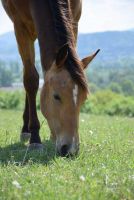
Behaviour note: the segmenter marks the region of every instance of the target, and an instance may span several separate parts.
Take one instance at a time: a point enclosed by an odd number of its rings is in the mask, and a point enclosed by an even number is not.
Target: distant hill
[[[130,58],[134,58],[134,31],[116,31],[112,32],[105,32],[89,34],[80,34],[79,36],[79,40],[78,47],[80,56],[84,56],[90,52],[99,48],[101,49],[101,52],[98,58],[98,60],[102,62],[105,61],[116,61],[120,59]]]
[[[95,62],[100,63],[106,62],[107,63],[114,62],[118,62],[123,59],[134,59],[134,28],[133,30],[125,31],[117,31],[103,32],[97,33],[83,34],[79,34],[78,41],[78,52],[81,58],[87,55],[88,55],[92,52],[93,52],[99,48],[101,49],[101,51],[97,58]],[[17,48],[15,37],[13,32],[10,32],[0,36],[0,60],[2,60],[8,62],[15,61],[19,61],[20,59]],[[37,58],[39,58],[39,51],[36,42],[36,46]]]
[[[0,60],[7,61],[17,60],[18,58],[17,46],[14,34],[13,32],[9,32],[3,35],[0,35]]]

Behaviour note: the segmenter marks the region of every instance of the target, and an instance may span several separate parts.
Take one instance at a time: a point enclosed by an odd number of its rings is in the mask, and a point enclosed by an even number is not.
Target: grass
[[[134,200],[134,118],[125,118],[101,116],[91,116],[82,114],[80,120],[80,133],[81,143],[79,155],[73,159],[57,157],[55,154],[53,145],[49,140],[49,130],[45,120],[41,128],[41,135],[45,148],[43,153],[35,152],[26,152],[26,146],[19,143],[19,135],[22,121],[21,117],[22,113],[18,111],[7,111],[1,110],[0,113],[0,200],[21,200],[25,199],[32,200],[109,200]],[[40,121],[44,121],[41,115],[40,116]]]

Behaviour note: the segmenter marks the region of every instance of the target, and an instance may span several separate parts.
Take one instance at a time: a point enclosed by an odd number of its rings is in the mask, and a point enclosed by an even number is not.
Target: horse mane
[[[75,39],[73,31],[72,18],[72,14],[71,12],[69,0],[47,0],[49,1],[49,5],[51,10],[54,23],[55,33],[56,31],[57,43],[58,47],[60,47],[64,45],[64,44],[68,44],[68,56],[66,61],[65,66],[74,81],[81,85],[84,90],[88,91],[87,81],[86,80],[83,69],[82,68],[82,64],[78,57],[78,56],[75,49]]]

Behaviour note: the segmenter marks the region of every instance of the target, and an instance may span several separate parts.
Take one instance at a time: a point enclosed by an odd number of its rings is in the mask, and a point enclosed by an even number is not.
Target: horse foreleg
[[[34,41],[32,41],[27,30],[23,24],[15,24],[15,32],[19,50],[23,62],[24,68],[24,77],[23,79],[24,85],[26,92],[26,96],[27,96],[25,108],[23,116],[24,121],[24,125],[23,128],[27,126],[27,121],[28,123],[28,130],[31,134],[29,147],[32,148],[42,148],[41,141],[39,134],[40,125],[37,114],[36,105],[36,97],[39,85],[39,76],[37,71],[34,65],[35,61],[34,45]]]
[[[22,142],[26,142],[30,139],[31,135],[31,133],[30,133],[28,125],[29,125],[29,107],[28,98],[26,94],[25,99],[25,106],[23,116],[23,125],[20,137],[20,139]]]

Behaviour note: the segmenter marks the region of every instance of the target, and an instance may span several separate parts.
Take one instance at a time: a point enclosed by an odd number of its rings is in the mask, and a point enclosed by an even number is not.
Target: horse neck
[[[49,32],[48,34],[48,30],[44,30],[42,34],[40,35],[38,35],[39,44],[40,48],[41,61],[43,69],[43,71],[47,71],[50,68],[56,57],[56,53],[58,48],[57,46],[56,39],[56,34],[54,34],[54,32],[52,28],[49,28]]]
[[[32,14],[36,28],[37,33],[39,42],[41,58],[42,65],[43,67],[43,71],[45,71],[49,69],[54,61],[56,57],[56,54],[60,47],[66,43],[68,42],[65,35],[65,39],[64,36],[64,31],[62,35],[61,34],[61,29],[62,29],[64,25],[62,26],[61,27],[59,31],[57,32],[55,25],[53,16],[48,1],[44,0],[39,1],[33,0],[35,1],[31,1],[31,6]],[[70,39],[69,40],[69,44],[70,42],[72,43]],[[60,42],[59,40],[60,38]]]
[[[32,2],[31,0],[30,6],[32,17],[35,25],[37,36],[39,43],[41,59],[43,70],[44,71],[48,70],[53,62],[55,58],[58,47],[57,46],[56,35],[52,17],[50,8],[49,7],[48,1],[44,0],[39,1],[33,0]]]

